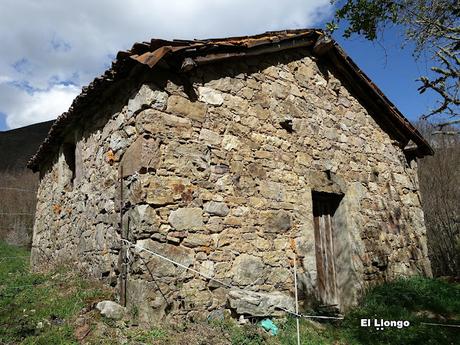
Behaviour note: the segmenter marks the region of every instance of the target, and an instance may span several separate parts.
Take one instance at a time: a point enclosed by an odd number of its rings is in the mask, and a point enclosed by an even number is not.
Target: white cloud
[[[55,118],[63,112],[67,110],[76,96],[80,93],[81,89],[72,85],[54,85],[47,90],[30,93],[7,85],[0,85],[0,102],[3,106],[1,111],[7,114],[6,121],[8,128],[14,128],[21,127],[30,124],[50,120]]]
[[[32,123],[48,117],[41,115],[38,106],[46,104],[46,111],[55,117],[67,103],[67,97],[74,93],[73,87],[56,87],[57,83],[70,81],[79,87],[87,84],[96,76],[102,73],[118,50],[127,49],[136,41],[149,40],[153,38],[202,38],[252,34],[273,30],[314,26],[330,15],[331,7],[329,0],[167,0],[82,0],[76,1],[46,0],[1,0],[0,5],[0,40],[2,47],[0,58],[0,85],[0,94],[8,88],[9,97],[0,97],[0,112],[6,113],[8,126],[15,126]],[[25,96],[24,92],[15,87],[16,93],[11,91],[11,81],[21,85],[27,85],[31,95]],[[19,99],[28,99],[27,105],[36,111],[27,111]]]

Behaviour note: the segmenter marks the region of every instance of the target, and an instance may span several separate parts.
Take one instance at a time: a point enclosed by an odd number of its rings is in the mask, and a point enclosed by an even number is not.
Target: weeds
[[[459,344],[458,329],[446,327],[438,327],[422,324],[422,322],[447,324],[460,322],[460,284],[451,284],[439,279],[431,279],[420,277],[414,277],[406,279],[401,279],[375,287],[368,292],[359,306],[348,314],[342,326],[346,330],[347,334],[362,343],[387,344]],[[368,328],[360,327],[359,323],[361,318],[393,320],[409,320],[411,325],[408,329],[387,328],[383,332],[372,327]]]
[[[234,320],[228,319],[223,321],[215,321],[211,323],[212,326],[221,329],[225,333],[226,333],[232,345],[260,345],[267,344],[268,339],[269,335],[256,326],[254,325],[247,325],[239,326]]]
[[[88,344],[110,344],[125,341],[130,344],[245,345],[297,345],[295,319],[274,320],[279,328],[278,336],[271,336],[256,324],[240,326],[232,319],[207,323],[185,323],[174,326],[160,325],[146,329],[130,325],[129,321],[118,322],[104,318],[91,308],[97,301],[111,298],[111,293],[98,283],[86,279],[64,268],[45,274],[31,273],[28,268],[28,252],[23,249],[0,243],[0,257],[16,257],[9,260],[4,259],[0,266],[0,344],[78,344],[75,336],[76,320],[85,306],[85,321],[92,330],[85,340]],[[362,344],[459,344],[458,329],[425,325],[421,322],[444,323],[460,323],[460,286],[443,280],[414,277],[396,281],[375,287],[366,293],[359,306],[352,310],[341,323],[320,323],[302,319],[300,323],[301,344],[357,345]],[[382,331],[371,327],[360,327],[361,319],[410,320],[411,326],[405,329],[389,328]],[[131,310],[134,321],[139,316],[137,308]]]
[[[152,328],[148,330],[140,329],[141,328],[137,328],[130,331],[128,331],[128,339],[134,341],[143,343],[150,344],[153,342],[161,340],[166,340],[168,336],[168,332],[163,329],[157,328]]]
[[[15,257],[3,261],[0,267],[0,344],[16,344],[21,342],[25,344],[75,344],[71,322],[82,308],[86,306],[94,300],[99,300],[110,296],[108,291],[93,284],[69,270],[61,269],[52,273],[46,274],[33,273],[29,271],[29,258],[26,250],[16,247],[10,246],[0,242],[0,257]]]

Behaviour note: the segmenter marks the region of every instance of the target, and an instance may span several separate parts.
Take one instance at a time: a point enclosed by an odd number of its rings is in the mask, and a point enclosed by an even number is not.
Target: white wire
[[[220,284],[229,288],[233,288],[232,286],[225,283],[217,279],[213,278],[194,269],[188,267],[184,265],[152,251],[144,248],[127,240],[123,239],[122,240],[122,241],[142,251],[145,251],[166,261],[190,271],[202,276],[206,278],[217,282]]]
[[[296,313],[298,313],[298,298],[297,279],[297,273],[296,254],[294,250],[294,277],[295,297],[295,301],[296,305],[295,308]],[[296,325],[297,337],[297,341],[298,345],[300,345],[300,333],[299,318],[296,318]]]
[[[180,267],[195,273],[208,279],[216,282],[228,288],[233,289],[237,289],[241,291],[246,292],[244,289],[224,283],[223,281],[213,278],[194,269],[186,266],[182,264],[157,253],[142,247],[129,241],[125,239],[120,240],[125,243],[142,251],[144,251]],[[299,313],[293,312],[283,307],[277,306],[276,308],[297,317],[306,318],[331,319],[335,319],[340,320],[344,317],[321,316],[311,315],[304,315]]]
[[[460,325],[443,324],[435,323],[429,323],[421,322],[421,324],[427,325],[436,326],[451,327],[460,328]]]

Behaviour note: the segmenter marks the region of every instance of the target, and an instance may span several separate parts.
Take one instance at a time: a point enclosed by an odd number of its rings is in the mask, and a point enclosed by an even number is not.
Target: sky
[[[68,109],[72,101],[81,91],[81,87],[88,84],[107,69],[119,50],[129,49],[136,41],[148,41],[152,38],[181,38],[188,39],[257,34],[264,31],[314,27],[323,28],[325,23],[333,17],[334,9],[328,0],[143,0],[0,0],[0,131],[53,119]],[[412,121],[429,110],[432,95],[418,95],[416,78],[428,70],[424,61],[414,62],[409,50],[401,50],[401,34],[395,30],[386,36],[382,46],[357,38],[346,40],[340,37],[340,31],[334,37],[359,66],[382,90],[393,103]]]

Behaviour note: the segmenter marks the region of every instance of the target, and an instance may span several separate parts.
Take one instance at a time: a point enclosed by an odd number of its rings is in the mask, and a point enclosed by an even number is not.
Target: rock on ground
[[[102,301],[97,304],[96,309],[100,311],[101,315],[111,319],[117,320],[121,319],[125,315],[126,309],[127,308],[123,307],[117,303],[112,301]]]

